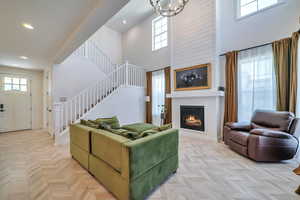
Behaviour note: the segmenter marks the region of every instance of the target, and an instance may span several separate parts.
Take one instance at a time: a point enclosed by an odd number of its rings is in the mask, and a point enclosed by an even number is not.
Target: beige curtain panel
[[[290,56],[291,42],[291,38],[287,38],[277,41],[273,42],[272,47],[273,47],[274,61],[275,73],[276,77],[277,91],[277,110],[280,111],[289,111],[290,93]]]
[[[225,101],[224,122],[224,123],[231,122],[236,122],[237,120],[237,107],[238,103],[237,98],[237,61],[238,53],[237,51],[233,51],[226,54],[226,61],[225,74],[226,80]]]
[[[299,33],[294,33],[292,38],[287,38],[277,41],[273,42],[274,64],[276,77],[277,89],[277,111],[289,111],[294,113],[296,112],[297,92],[297,57]]]
[[[294,32],[291,39],[291,56],[290,67],[291,65],[290,72],[290,100],[289,111],[293,112],[294,113],[296,112],[297,94],[297,69],[298,63],[299,61],[297,60],[298,56],[298,46],[299,34],[298,32]]]

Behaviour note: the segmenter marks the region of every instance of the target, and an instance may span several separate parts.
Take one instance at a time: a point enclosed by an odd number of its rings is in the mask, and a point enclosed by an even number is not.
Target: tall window
[[[256,109],[261,109],[276,110],[276,84],[274,68],[273,63],[273,58],[272,45],[266,46],[249,50],[240,52],[238,56],[238,121],[249,121],[253,113]]]
[[[27,79],[23,78],[6,77],[4,77],[4,91],[16,91],[27,92],[27,86],[28,82]]]
[[[237,0],[238,4],[238,17],[241,17],[249,15],[253,13],[255,13],[259,11],[269,7],[280,3],[284,1],[285,0]]]
[[[152,123],[155,125],[161,125],[161,113],[164,108],[165,102],[165,77],[164,70],[160,70],[158,71],[154,71],[152,74]]]
[[[161,17],[155,18],[152,22],[152,50],[154,51],[162,48],[168,46],[168,21],[167,17],[163,17],[159,16]]]

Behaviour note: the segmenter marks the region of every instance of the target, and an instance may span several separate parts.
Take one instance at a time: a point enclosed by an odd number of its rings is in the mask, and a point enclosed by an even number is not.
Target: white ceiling
[[[125,32],[135,25],[139,23],[155,13],[153,9],[150,4],[149,0],[130,0],[117,14],[110,19],[106,25],[111,28],[117,31],[121,32]],[[123,24],[122,22],[123,20],[127,20],[127,24]]]
[[[85,40],[99,28],[115,13],[121,9],[129,0],[0,0],[0,65],[36,69],[42,69],[48,66],[57,59],[60,60],[68,54],[66,50],[62,51],[65,56],[59,56],[58,53],[62,48],[71,50],[81,44],[78,43],[71,48],[67,48],[69,38],[73,35],[72,39],[82,42]],[[25,29],[21,23],[31,23],[36,28],[33,30]],[[27,56],[29,60],[23,60],[18,57]],[[95,14],[95,11],[102,14]],[[104,10],[99,10],[100,6]],[[92,17],[89,13],[93,13]],[[81,32],[81,34],[76,33]]]

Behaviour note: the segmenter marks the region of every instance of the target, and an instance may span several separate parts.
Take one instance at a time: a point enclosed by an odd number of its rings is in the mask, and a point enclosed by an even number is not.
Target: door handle
[[[0,112],[5,112],[5,110],[0,110]]]

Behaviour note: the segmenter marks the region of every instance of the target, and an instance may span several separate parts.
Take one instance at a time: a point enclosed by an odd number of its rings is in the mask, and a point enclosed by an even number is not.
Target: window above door
[[[28,90],[28,80],[26,78],[10,77],[4,77],[3,80],[3,87],[4,91],[12,91],[27,92]]]
[[[285,2],[285,0],[237,0],[237,17],[238,19],[241,18],[257,13],[273,7],[280,4]]]

